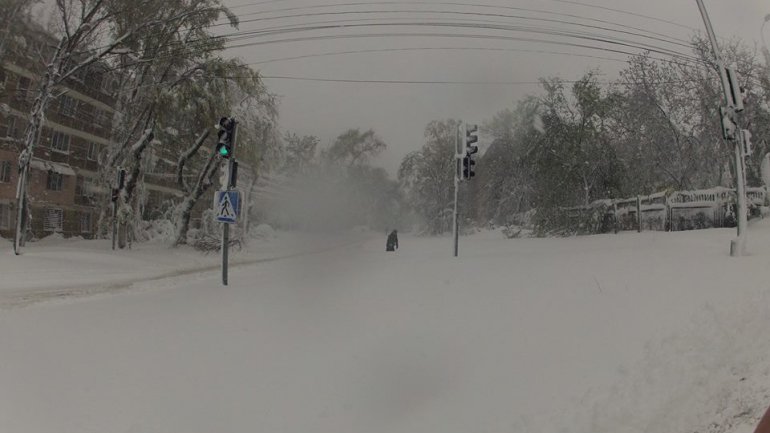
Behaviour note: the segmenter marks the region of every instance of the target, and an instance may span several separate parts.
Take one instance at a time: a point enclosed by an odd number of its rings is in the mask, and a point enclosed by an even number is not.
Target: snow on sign
[[[227,191],[216,191],[214,204],[217,217],[216,216],[218,222],[229,223],[231,224],[236,223],[240,208],[240,192],[236,190],[231,190]]]

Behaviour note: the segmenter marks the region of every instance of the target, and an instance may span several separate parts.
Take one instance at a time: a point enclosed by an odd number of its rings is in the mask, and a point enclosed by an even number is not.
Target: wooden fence
[[[587,206],[564,208],[568,224],[575,227],[592,227],[584,231],[601,233],[622,230],[643,230],[674,231],[735,226],[736,192],[732,189],[719,187],[705,190],[661,192],[652,195],[612,200],[598,200]],[[760,216],[760,207],[768,205],[768,193],[765,187],[749,187],[747,191],[749,217]]]

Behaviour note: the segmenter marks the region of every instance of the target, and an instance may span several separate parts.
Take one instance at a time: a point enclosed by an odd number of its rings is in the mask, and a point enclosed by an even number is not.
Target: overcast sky
[[[573,1],[541,0],[436,0],[408,1],[344,0],[278,0],[268,1],[224,0],[242,20],[238,33],[275,27],[317,24],[327,26],[341,21],[358,26],[254,36],[230,44],[261,44],[229,49],[227,55],[240,57],[267,77],[286,77],[345,80],[448,81],[467,84],[407,84],[304,81],[282,78],[264,78],[270,91],[280,96],[280,125],[284,130],[321,137],[324,148],[347,128],[373,128],[388,145],[388,150],[373,162],[384,167],[394,176],[403,155],[422,146],[424,128],[430,120],[451,118],[480,123],[539,88],[529,83],[550,75],[574,80],[593,68],[600,68],[608,80],[615,78],[623,62],[585,56],[624,60],[627,56],[608,49],[641,53],[641,49],[627,45],[648,44],[656,49],[673,50],[689,54],[688,48],[671,43],[672,39],[686,39],[704,27],[695,0],[597,0]],[[721,37],[737,36],[751,43],[760,43],[760,29],[765,15],[770,13],[770,0],[704,0],[716,32]],[[435,26],[359,26],[365,24],[403,23],[418,22],[520,26],[520,30]],[[531,28],[582,33],[592,38],[623,40],[621,45],[587,39],[532,32]],[[390,36],[342,38],[263,43],[283,39],[304,39],[308,37],[386,34]],[[274,59],[347,51],[390,50],[377,52],[338,54],[287,60]],[[442,34],[438,36],[407,36],[403,34]],[[368,13],[338,14],[355,11]],[[599,48],[576,47],[580,44]]]

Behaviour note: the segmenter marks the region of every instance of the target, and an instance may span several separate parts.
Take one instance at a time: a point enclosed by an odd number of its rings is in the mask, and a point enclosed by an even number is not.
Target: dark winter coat
[[[394,230],[394,231],[390,233],[387,239],[386,247],[386,251],[394,251],[398,249],[398,242],[397,231]]]

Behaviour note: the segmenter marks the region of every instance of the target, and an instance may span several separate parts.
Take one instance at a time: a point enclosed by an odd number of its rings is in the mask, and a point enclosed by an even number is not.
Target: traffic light
[[[728,101],[730,106],[737,112],[743,111],[744,107],[743,99],[744,99],[743,89],[740,87],[734,66],[725,67],[729,86],[728,90],[729,96]]]
[[[217,154],[223,158],[230,158],[233,150],[233,139],[235,126],[235,122],[232,118],[222,117],[217,125],[218,133],[217,131],[218,139],[216,150]]]
[[[463,168],[462,175],[463,179],[470,179],[475,176],[474,166],[476,163],[470,155],[466,155],[463,159]]]
[[[735,140],[737,132],[737,126],[734,121],[734,110],[730,107],[720,107],[720,113],[722,130],[723,138],[726,140]]]
[[[478,142],[478,125],[466,125],[466,137],[465,141],[466,149],[466,154],[470,155],[474,154],[478,152],[478,146],[474,144]]]
[[[462,179],[470,179],[475,176],[474,167],[473,167],[476,163],[473,159],[473,155],[479,151],[477,144],[478,140],[478,125],[467,125],[466,128],[465,140],[466,154],[463,160],[463,168]]]

